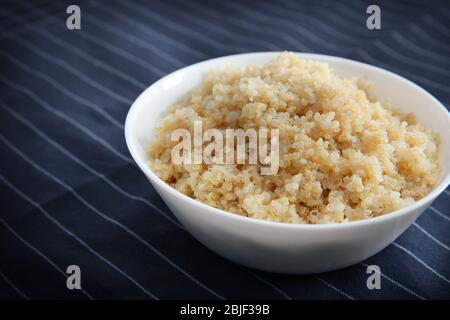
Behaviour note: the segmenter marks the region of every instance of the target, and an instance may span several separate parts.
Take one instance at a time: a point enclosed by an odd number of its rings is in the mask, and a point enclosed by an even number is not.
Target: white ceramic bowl
[[[410,81],[391,72],[366,64],[346,59],[329,56],[312,54],[298,54],[301,58],[305,58],[328,62],[338,75],[346,77],[366,77],[374,83],[374,92],[377,98],[382,101],[390,100],[403,111],[414,113],[420,123],[440,133],[442,141],[440,162],[442,169],[440,180],[433,190],[426,197],[407,207],[380,217],[337,225],[299,225],[262,221],[237,215],[211,207],[188,197],[169,186],[157,177],[148,167],[147,152],[155,123],[163,111],[189,90],[199,85],[206,71],[230,62],[240,65],[265,63],[278,56],[279,52],[264,52],[229,56],[210,60],[192,65],[169,74],[145,90],[133,104],[126,119],[125,132],[127,144],[133,158],[162,198],[178,219],[192,235],[207,247],[222,256],[243,265],[267,271],[298,274],[323,272],[342,268],[359,262],[375,254],[387,246],[408,228],[411,224],[450,183],[450,116],[444,106],[426,91]]]

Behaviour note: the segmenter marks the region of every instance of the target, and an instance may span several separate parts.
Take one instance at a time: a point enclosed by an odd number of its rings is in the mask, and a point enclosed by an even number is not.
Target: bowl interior
[[[301,58],[318,60],[329,63],[336,74],[345,77],[351,77],[366,78],[373,83],[373,94],[380,102],[389,101],[403,112],[414,114],[418,122],[440,134],[441,138],[441,150],[440,154],[441,174],[440,180],[434,189],[442,189],[446,187],[450,180],[450,115],[443,105],[427,92],[410,81],[388,71],[366,64],[350,60],[330,56],[311,54],[298,54]],[[233,63],[238,65],[257,64],[264,64],[276,57],[280,52],[243,54],[214,59],[199,63],[176,71],[163,78],[144,91],[133,104],[126,121],[125,132],[127,143],[131,153],[140,168],[148,175],[153,175],[147,164],[147,151],[153,135],[153,128],[164,110],[172,104],[184,94],[200,84],[204,75],[209,69],[218,68],[227,63]]]

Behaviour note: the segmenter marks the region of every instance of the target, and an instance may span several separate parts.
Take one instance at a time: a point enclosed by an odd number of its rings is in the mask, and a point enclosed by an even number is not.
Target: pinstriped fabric
[[[211,253],[188,235],[130,159],[123,136],[123,123],[131,102],[146,87],[164,75],[186,65],[214,57],[243,52],[278,50],[292,50],[330,54],[367,62],[398,73],[426,88],[448,107],[450,100],[450,6],[444,1],[421,2],[417,0],[381,1],[382,30],[370,31],[365,26],[367,1],[260,1],[182,0],[164,1],[78,1],[82,14],[82,30],[69,32],[65,25],[65,9],[69,3],[45,1],[18,2],[7,0],[0,3],[0,154],[0,298],[13,299],[63,298],[68,299],[103,299],[107,298],[166,299],[176,298],[229,299],[250,298],[275,299],[450,299],[450,191],[446,191],[395,243],[367,261],[339,271],[309,276],[288,276],[259,272],[238,266]],[[67,290],[65,269],[74,263],[82,269],[82,290]],[[381,266],[382,290],[367,290],[367,267],[373,264]]]

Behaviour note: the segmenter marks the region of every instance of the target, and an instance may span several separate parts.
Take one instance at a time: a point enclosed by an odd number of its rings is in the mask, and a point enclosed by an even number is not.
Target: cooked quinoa
[[[425,196],[437,181],[439,173],[438,154],[438,136],[415,122],[412,116],[399,113],[387,103],[382,103],[369,98],[367,82],[337,77],[326,63],[299,59],[294,53],[284,53],[266,65],[251,65],[242,68],[230,65],[208,73],[200,86],[186,95],[171,107],[159,122],[149,153],[149,165],[160,178],[174,188],[192,198],[214,207],[248,217],[278,222],[311,224],[340,223],[379,216],[406,206]],[[276,175],[260,175],[260,164],[219,165],[193,164],[176,165],[171,162],[171,150],[177,143],[170,140],[172,131],[181,127],[193,131],[193,121],[202,120],[204,130],[211,128],[225,129],[230,128],[267,128],[279,130],[279,169]]]

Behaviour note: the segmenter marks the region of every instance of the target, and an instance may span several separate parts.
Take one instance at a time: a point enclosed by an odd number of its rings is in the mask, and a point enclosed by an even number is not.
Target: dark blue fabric
[[[243,52],[278,50],[303,51],[335,55],[367,62],[401,74],[427,89],[447,106],[450,100],[450,7],[447,1],[378,1],[382,14],[382,30],[372,31],[365,28],[367,1],[221,1],[78,1],[82,14],[82,30],[69,32],[65,24],[67,3],[63,1],[11,1],[0,2],[0,155],[0,298],[129,299],[205,298],[327,299],[450,299],[450,194],[448,190],[392,245],[363,263],[341,270],[320,275],[292,276],[265,273],[244,268],[219,257],[205,248],[183,230],[145,178],[130,159],[123,136],[123,123],[131,103],[142,90],[164,75],[179,68],[205,59]],[[381,290],[368,290],[366,286],[366,265],[378,264],[383,274]],[[66,269],[68,265],[80,265],[83,291],[66,289]]]

